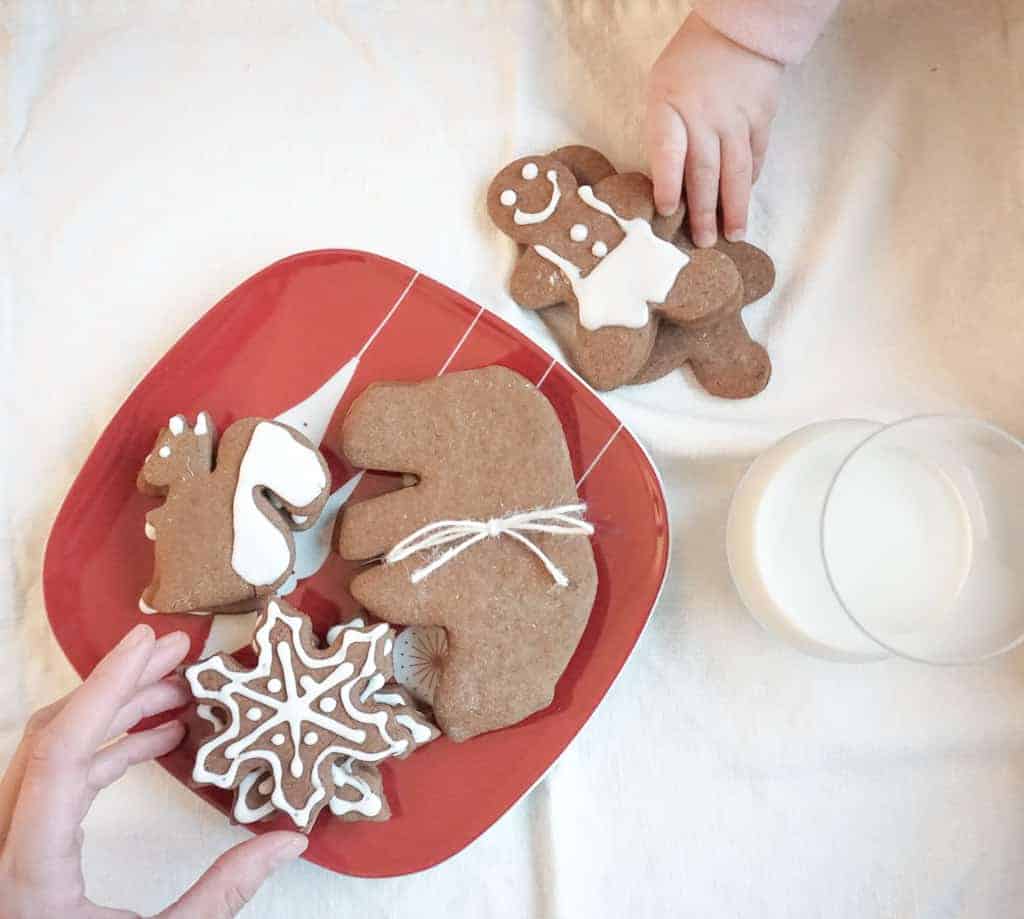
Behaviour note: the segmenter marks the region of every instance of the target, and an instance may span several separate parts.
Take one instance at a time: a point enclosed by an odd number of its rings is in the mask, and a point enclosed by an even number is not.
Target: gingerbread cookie
[[[369,387],[354,403],[342,427],[342,451],[355,466],[416,474],[416,485],[347,507],[339,526],[338,549],[345,559],[385,558],[352,579],[352,595],[377,617],[396,624],[442,626],[447,635],[443,666],[432,695],[434,715],[444,732],[457,741],[510,725],[547,706],[587,623],[596,591],[597,574],[583,507],[579,500],[563,431],[552,407],[530,382],[502,366],[447,375],[418,384],[382,383]]]
[[[315,523],[328,497],[330,477],[322,456],[304,436],[279,422],[251,417],[234,422],[219,440],[209,414],[201,412],[192,428],[180,414],[162,429],[138,476],[138,488],[146,494],[164,497],[163,505],[147,513],[145,530],[155,547],[154,574],[139,603],[143,612],[241,612],[257,608],[263,598],[286,582],[295,564],[292,531],[306,529]]]
[[[274,811],[286,813],[300,830],[308,831],[324,806],[340,816],[354,815],[380,819],[386,812],[377,771],[362,766],[375,766],[388,757],[403,758],[438,736],[437,729],[418,712],[405,691],[390,682],[394,633],[385,622],[367,626],[355,621],[330,632],[327,646],[319,649],[308,618],[281,600],[269,600],[253,639],[258,659],[250,671],[227,655],[216,655],[186,668],[185,676],[204,717],[214,726],[214,734],[198,748],[192,777],[196,783],[236,789],[234,815],[241,823],[264,819]]]
[[[698,376],[717,395],[754,395],[768,380],[759,365],[768,357],[748,336],[737,314],[746,301],[741,269],[721,248],[703,250],[672,243],[682,223],[682,211],[667,218],[655,214],[651,181],[641,174],[616,174],[608,160],[593,149],[572,145],[547,156],[526,157],[509,165],[494,178],[488,192],[488,210],[499,228],[523,246],[509,285],[512,297],[525,308],[539,310],[579,373],[596,388],[605,390],[651,377],[646,369],[653,359],[658,369],[679,358],[678,346],[658,349],[659,319],[694,329],[722,323],[722,333],[711,335],[698,359],[716,370]]]

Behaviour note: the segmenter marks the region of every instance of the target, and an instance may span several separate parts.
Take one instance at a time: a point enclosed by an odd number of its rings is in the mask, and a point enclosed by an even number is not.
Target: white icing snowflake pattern
[[[316,651],[309,620],[279,601],[270,601],[253,641],[259,657],[253,670],[239,670],[234,662],[220,654],[189,667],[185,673],[196,700],[214,706],[225,716],[224,727],[198,749],[193,775],[195,782],[233,789],[255,771],[262,775],[248,783],[271,781],[269,796],[274,808],[288,814],[296,825],[305,828],[334,789],[324,787],[322,764],[347,759],[370,763],[410,753],[418,744],[434,738],[437,732],[413,708],[377,698],[390,673],[391,629],[385,622],[364,628],[352,624],[340,630],[326,651]],[[392,699],[405,702],[399,694]]]

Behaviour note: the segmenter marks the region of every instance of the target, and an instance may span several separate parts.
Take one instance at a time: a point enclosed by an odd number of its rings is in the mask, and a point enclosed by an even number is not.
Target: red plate
[[[373,380],[419,380],[438,373],[501,364],[535,381],[559,413],[590,520],[597,526],[593,542],[600,582],[590,622],[548,709],[515,726],[456,745],[443,737],[406,759],[382,766],[393,817],[386,823],[345,823],[321,817],[313,830],[305,858],[344,874],[372,877],[396,876],[428,868],[457,853],[497,820],[542,777],[591,715],[629,656],[647,621],[666,574],[669,540],[666,509],[658,475],[642,447],[596,396],[573,374],[505,322],[450,289],[394,261],[358,251],[328,250],[299,254],[273,264],[239,286],[197,322],[140,383],[103,433],[67,496],[50,535],[44,566],[45,599],[51,626],[72,665],[83,678],[130,627],[145,618],[160,634],[183,628],[192,637],[191,660],[200,653],[210,628],[210,617],[168,615],[142,617],[136,603],[152,568],[152,548],[143,531],[144,515],[156,502],[137,493],[134,478],[158,431],[170,415],[210,410],[221,431],[233,420],[250,415],[273,417],[304,399],[361,352],[356,372],[336,409],[324,444],[336,489],[352,475],[351,467],[325,447],[353,399]],[[355,611],[345,589],[351,568],[335,555],[288,598],[322,629]],[[187,784],[193,763],[183,747],[160,761],[175,778]],[[206,787],[196,792],[224,813],[229,813],[231,793]],[[390,487],[385,476],[366,476],[354,498]],[[258,832],[288,824],[281,818],[254,828]]]

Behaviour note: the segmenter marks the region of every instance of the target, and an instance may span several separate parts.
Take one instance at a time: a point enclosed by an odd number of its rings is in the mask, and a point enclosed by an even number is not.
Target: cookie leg
[[[654,316],[644,328],[635,330],[616,327],[609,327],[595,331],[587,331],[578,321],[574,307],[560,306],[543,311],[542,317],[567,355],[572,366],[591,386],[600,391],[611,390],[632,380],[647,363],[657,338],[658,320]]]
[[[630,382],[634,384],[644,384],[660,379],[684,365],[689,359],[691,351],[690,339],[693,334],[683,327],[665,322],[660,325],[657,337],[649,359],[637,375]]]
[[[690,332],[690,363],[699,382],[710,393],[719,397],[737,399],[754,396],[764,389],[771,375],[771,362],[766,350],[750,337],[740,317],[737,313],[712,326]]]

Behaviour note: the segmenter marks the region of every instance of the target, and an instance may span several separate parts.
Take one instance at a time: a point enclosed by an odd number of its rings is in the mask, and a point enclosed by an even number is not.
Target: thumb
[[[209,919],[228,919],[235,916],[255,894],[266,878],[279,866],[298,857],[306,848],[309,839],[299,833],[278,831],[256,836],[230,849],[219,857],[214,863],[182,897],[159,915],[161,919],[182,919],[199,916]]]

